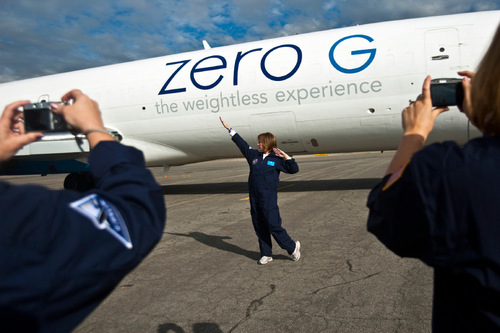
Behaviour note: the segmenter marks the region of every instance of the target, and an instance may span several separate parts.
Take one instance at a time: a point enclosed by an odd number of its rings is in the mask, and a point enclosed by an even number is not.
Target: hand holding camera
[[[45,133],[50,132],[61,132],[75,130],[82,133],[90,129],[97,129],[104,130],[101,114],[99,109],[97,103],[84,94],[79,90],[73,90],[62,96],[62,102],[49,102],[29,103],[22,106],[22,111],[24,115],[24,126],[26,132],[40,131]]]
[[[468,118],[470,119],[472,115],[471,87],[472,79],[474,78],[475,74],[474,72],[468,71],[461,71],[457,73],[465,78],[462,79],[462,88],[464,92],[464,95],[463,102],[460,104],[458,106],[461,112],[465,113]]]
[[[104,126],[100,110],[97,103],[79,90],[75,89],[67,93],[62,97],[62,102],[67,103],[72,100],[73,104],[55,104],[51,105],[55,113],[64,117],[65,121],[76,131],[86,135],[91,149],[101,141],[115,141],[114,137],[108,132]]]
[[[26,104],[21,107],[24,115],[24,126],[26,132],[33,132],[37,131],[46,132],[60,132],[69,131],[70,129],[63,116],[52,112],[52,107],[50,106],[55,104],[55,102],[40,102],[38,103],[32,103]]]
[[[402,116],[403,128],[405,135],[413,135],[413,134],[421,136],[425,141],[428,135],[432,130],[435,120],[440,113],[448,110],[447,106],[433,108],[433,103],[431,97],[432,86],[431,85],[431,77],[427,75],[422,88],[422,92],[418,97],[416,101],[411,103],[408,107],[403,110]]]
[[[43,135],[41,132],[35,132],[25,133],[21,113],[18,109],[21,106],[27,103],[27,101],[17,101],[6,106],[4,111],[0,117],[0,162],[5,161],[12,157],[19,150],[24,146],[32,142],[39,140]]]
[[[9,104],[5,109],[0,118],[0,162],[7,160],[14,155],[24,146],[42,138],[44,133],[71,130],[86,134],[91,149],[101,141],[113,141],[115,140],[105,129],[97,103],[84,94],[79,90],[73,90],[62,96],[62,103],[53,102],[31,103],[28,101],[20,101]],[[72,100],[73,104],[66,104]]]
[[[56,104],[52,105],[54,112],[63,116],[66,121],[72,128],[81,133],[84,133],[89,130],[94,129],[105,130],[102,119],[100,110],[97,103],[79,90],[75,89],[70,91],[62,97],[62,101],[66,103],[73,101],[72,104]]]

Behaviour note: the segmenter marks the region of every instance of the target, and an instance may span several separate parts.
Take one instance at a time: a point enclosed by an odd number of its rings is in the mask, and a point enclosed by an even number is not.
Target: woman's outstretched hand
[[[224,126],[228,131],[232,128],[224,122],[220,116],[219,118],[223,126]]]

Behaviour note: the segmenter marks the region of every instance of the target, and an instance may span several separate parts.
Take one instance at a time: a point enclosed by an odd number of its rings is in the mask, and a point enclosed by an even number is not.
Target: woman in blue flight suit
[[[231,128],[220,118],[221,123],[229,132],[232,138],[246,159],[250,167],[249,182],[249,195],[250,199],[252,223],[259,240],[259,245],[261,256],[258,264],[266,264],[272,260],[272,249],[271,234],[280,247],[284,249],[291,255],[293,260],[296,261],[300,259],[300,242],[292,240],[282,225],[277,202],[277,187],[279,180],[279,175],[281,171],[290,174],[297,173],[299,169],[297,164],[294,159],[281,150],[277,148],[276,137],[269,132],[258,135],[258,151],[252,148]]]

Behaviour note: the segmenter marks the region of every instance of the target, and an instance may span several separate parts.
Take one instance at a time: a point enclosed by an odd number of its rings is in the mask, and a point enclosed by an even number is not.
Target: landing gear
[[[64,183],[64,188],[70,190],[74,190],[82,192],[89,190],[95,187],[95,182],[90,172],[78,172],[74,173],[71,173],[65,178]]]

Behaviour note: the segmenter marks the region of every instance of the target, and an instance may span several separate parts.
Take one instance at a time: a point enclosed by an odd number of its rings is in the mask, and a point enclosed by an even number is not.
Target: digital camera
[[[62,116],[55,113],[51,111],[50,102],[41,102],[37,103],[32,103],[23,105],[22,109],[24,114],[24,121],[25,131],[28,132],[38,131],[45,132],[56,132],[69,131],[70,129],[68,125]]]
[[[461,106],[463,102],[464,94],[462,83],[462,79],[432,79],[430,88],[432,103],[433,106],[455,106],[453,105]]]

